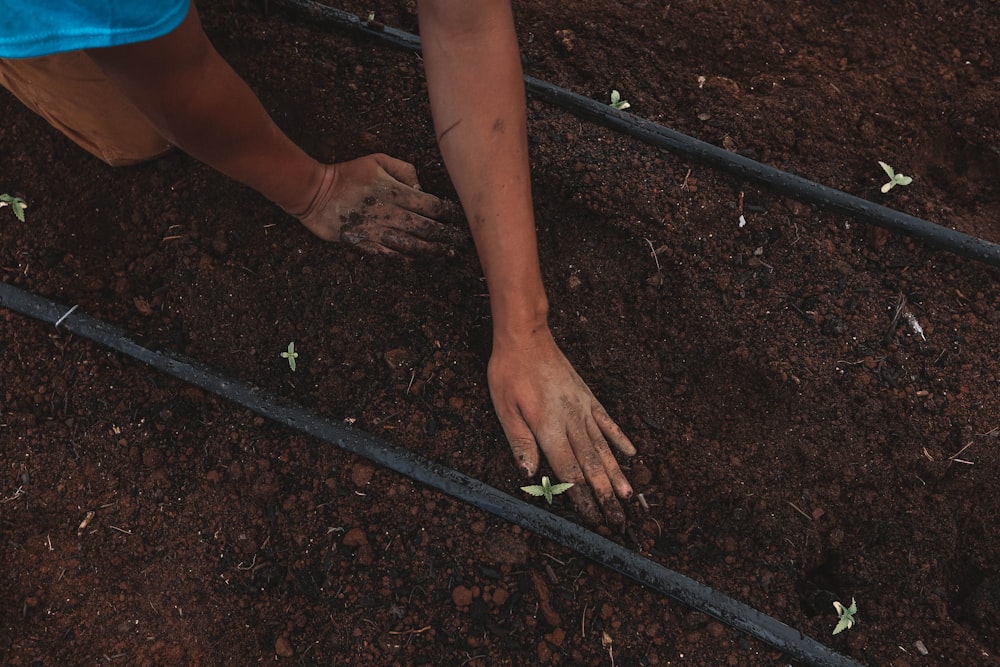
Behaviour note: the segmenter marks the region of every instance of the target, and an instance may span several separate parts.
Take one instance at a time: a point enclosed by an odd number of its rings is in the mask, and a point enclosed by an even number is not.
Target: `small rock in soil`
[[[530,554],[530,549],[522,536],[517,536],[505,531],[497,531],[492,541],[494,562],[499,565],[520,566],[525,564]]]
[[[281,657],[292,657],[294,654],[294,650],[289,640],[285,637],[279,637],[276,641],[274,650],[277,655]]]
[[[552,650],[548,642],[543,640],[538,643],[537,650],[538,660],[539,664],[550,664],[552,657]]]
[[[453,589],[452,594],[452,599],[455,605],[459,607],[464,607],[470,605],[473,599],[473,591],[466,586],[460,585]]]
[[[548,642],[557,647],[561,647],[565,640],[566,632],[561,628],[557,627],[550,633],[544,636]]]
[[[646,487],[651,481],[653,476],[651,471],[644,463],[638,463],[633,466],[629,476],[633,485],[637,487]]]
[[[502,606],[509,598],[509,593],[506,588],[499,587],[492,593],[492,599],[493,603],[497,606]]]
[[[362,463],[358,463],[352,467],[351,476],[352,483],[357,487],[365,487],[371,480],[374,473],[374,468],[370,465]]]
[[[342,543],[349,548],[356,548],[368,544],[368,540],[364,531],[360,528],[356,527],[347,532]]]

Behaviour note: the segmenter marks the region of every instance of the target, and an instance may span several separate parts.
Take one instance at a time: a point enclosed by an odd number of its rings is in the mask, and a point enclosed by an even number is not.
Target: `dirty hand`
[[[400,254],[412,256],[450,253],[463,235],[459,228],[440,221],[454,221],[459,215],[457,206],[420,190],[415,169],[412,165],[383,154],[374,154],[350,161],[326,166],[322,184],[306,212],[296,216],[311,231],[324,240],[333,241],[339,240],[369,254]]]
[[[612,528],[621,530],[626,520],[618,498],[628,499],[633,492],[608,444],[629,457],[636,453],[634,446],[608,414],[573,368],[546,329],[534,344],[516,349],[494,349],[489,365],[489,384],[494,405],[519,468],[528,476],[536,474],[539,464],[539,449],[543,452],[558,481],[574,483],[568,493],[576,509],[589,524],[600,525],[602,513]]]

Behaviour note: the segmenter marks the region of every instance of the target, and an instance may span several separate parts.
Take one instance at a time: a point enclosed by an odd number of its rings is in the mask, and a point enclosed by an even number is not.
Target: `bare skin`
[[[528,476],[536,475],[543,453],[557,478],[575,484],[568,494],[586,521],[621,527],[625,518],[619,499],[628,499],[633,492],[611,449],[630,456],[636,449],[589,390],[555,342],[547,324],[548,305],[538,260],[528,163],[525,96],[509,0],[421,0],[420,13],[426,68],[439,144],[466,213],[490,290],[495,337],[487,375],[494,405],[518,466]],[[173,33],[148,42],[90,51],[90,55],[167,139],[196,158],[262,193],[324,240],[339,240],[366,252],[416,254],[448,251],[456,231],[438,221],[451,213],[446,203],[420,191],[413,166],[379,154],[327,166],[309,157],[279,130],[253,93],[210,45],[192,5],[186,20]]]
[[[147,42],[87,51],[92,58],[165,138],[192,156],[251,187],[303,222],[308,229],[324,240],[338,240],[368,253],[434,254],[448,252],[457,238],[457,230],[438,221],[450,212],[449,204],[420,190],[412,165],[378,154],[327,166],[307,155],[278,128],[249,87],[218,54],[203,31],[193,4],[183,24],[167,35]]]
[[[489,287],[494,327],[493,349],[487,372],[493,403],[517,463],[525,475],[537,474],[542,452],[558,479],[576,484],[568,493],[582,516],[591,523],[600,523],[602,514],[610,525],[621,528],[625,518],[619,499],[628,499],[633,492],[611,449],[633,456],[636,448],[603,408],[556,344],[547,324],[548,304],[539,267],[528,161],[525,92],[509,0],[420,0],[418,5],[424,57],[434,121],[442,154],[466,213]]]
[[[342,242],[370,254],[401,254],[409,256],[433,255],[452,251],[452,247],[463,237],[458,227],[442,224],[438,221],[456,222],[460,217],[458,208],[453,204],[421,191],[414,166],[383,154],[376,154],[349,162],[326,166],[324,181],[311,205],[298,218],[315,234],[325,240]]]

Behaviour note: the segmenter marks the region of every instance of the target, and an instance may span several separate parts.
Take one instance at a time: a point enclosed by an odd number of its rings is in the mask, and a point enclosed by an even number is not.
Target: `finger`
[[[376,236],[379,243],[401,254],[413,257],[430,256],[447,254],[450,248],[447,244],[438,243],[426,241],[411,234],[404,230],[393,228],[386,228],[378,231]]]
[[[596,424],[591,424],[570,433],[569,440],[591,491],[600,505],[604,516],[609,526],[617,530],[624,528],[624,513],[615,495],[611,479],[606,468],[606,458],[601,451],[601,445],[609,456],[613,467],[617,468],[617,464],[606,443],[598,431]]]
[[[603,523],[602,514],[594,500],[593,496],[588,486],[584,483],[574,483],[574,485],[568,489],[567,493],[575,509],[587,524],[594,526],[599,526]]]
[[[375,154],[375,158],[380,167],[391,177],[406,187],[398,190],[393,188],[390,192],[392,199],[398,206],[436,220],[457,223],[462,222],[462,209],[456,203],[445,200],[423,191],[419,183],[415,167],[409,163],[384,154]]]
[[[624,511],[620,502],[615,496],[612,495],[605,498],[598,498],[598,502],[600,503],[602,512],[609,527],[620,533],[624,530],[626,521]]]
[[[340,235],[341,242],[366,254],[371,255],[386,255],[399,254],[395,250],[383,244],[377,239],[373,239],[369,233],[366,225],[357,225],[359,226],[347,227],[342,228]]]
[[[525,477],[535,476],[539,466],[539,447],[529,427],[520,415],[504,415],[497,411],[505,436],[512,451],[517,467]]]
[[[400,207],[434,220],[456,224],[463,223],[462,208],[455,203],[413,188],[404,188],[392,193],[393,202]]]
[[[584,425],[579,425],[581,427],[572,429],[568,434],[568,438],[572,452],[583,475],[595,495],[600,499],[614,495],[611,482],[605,469],[603,459]]]
[[[413,236],[402,230],[391,228],[372,228],[375,226],[369,223],[352,227],[344,227],[341,231],[340,239],[345,244],[359,249],[368,254],[401,254],[411,257],[430,256],[448,254],[451,250],[449,246],[442,244],[431,243]]]
[[[456,227],[442,224],[433,219],[412,213],[408,213],[393,223],[394,227],[403,230],[412,235],[430,242],[456,244],[464,237],[462,230]]]
[[[634,445],[621,429],[614,421],[606,411],[603,406],[595,401],[592,413],[594,419],[602,432],[614,447],[626,456],[634,456],[637,451]]]
[[[571,445],[592,493],[596,496],[605,520],[610,528],[620,531],[625,527],[625,513],[615,495],[612,478],[608,471],[618,468],[618,463],[595,423],[590,423],[570,434]],[[621,480],[628,488],[628,483],[621,475]]]
[[[362,240],[355,243],[347,242],[352,247],[368,255],[394,255],[399,253],[376,242],[368,240]]]
[[[588,434],[593,445],[601,460],[601,464],[615,493],[619,498],[626,499],[631,497],[633,489],[622,471],[614,455],[596,423],[588,423]]]
[[[411,164],[385,154],[379,153],[372,156],[384,171],[398,181],[416,190],[420,190],[420,187],[415,167]]]
[[[595,501],[594,494],[591,487],[589,475],[593,473],[593,465],[600,465],[598,457],[593,456],[591,462],[585,462],[585,458],[574,446],[574,440],[579,442],[580,438],[573,438],[562,432],[558,435],[540,436],[539,443],[557,479],[574,484],[567,492],[576,510],[588,525],[598,526],[603,523],[603,514]],[[612,496],[609,483],[605,475],[603,482],[597,482],[604,487],[603,493]]]

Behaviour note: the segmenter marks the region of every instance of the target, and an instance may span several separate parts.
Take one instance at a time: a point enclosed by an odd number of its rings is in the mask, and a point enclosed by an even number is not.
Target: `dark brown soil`
[[[642,553],[776,617],[868,665],[997,665],[1000,648],[1000,291],[996,270],[802,204],[623,137],[532,100],[529,111],[541,249],[556,336],[589,384],[641,448],[628,473],[650,508],[630,507]],[[263,662],[327,665],[786,665],[781,654],[529,533],[51,327],[5,311],[0,316],[0,664],[245,665]],[[106,169],[2,93],[0,97],[0,190],[29,200],[26,224],[0,210],[1,279],[123,327],[148,346],[172,349],[518,495],[520,485],[485,387],[490,312],[471,243],[456,258],[408,263],[365,256],[319,241],[259,197],[179,153],[136,169]],[[518,2],[516,8],[527,73],[600,100],[618,88],[637,114],[786,170],[1000,243],[1000,64],[996,63],[1000,17],[993,1],[888,3],[710,0],[703,2]],[[258,2],[207,0],[201,6],[208,33],[290,134],[316,156],[333,161],[381,150],[416,163],[428,191],[454,196],[434,142],[420,60],[352,36],[321,30]],[[412,2],[350,0],[348,10],[416,31]],[[860,625],[833,638],[834,600],[858,602]],[[915,179],[883,196],[880,159]],[[294,374],[279,354],[293,339],[300,354]],[[897,312],[901,305],[921,325],[926,341]],[[553,511],[573,516],[562,497]]]

